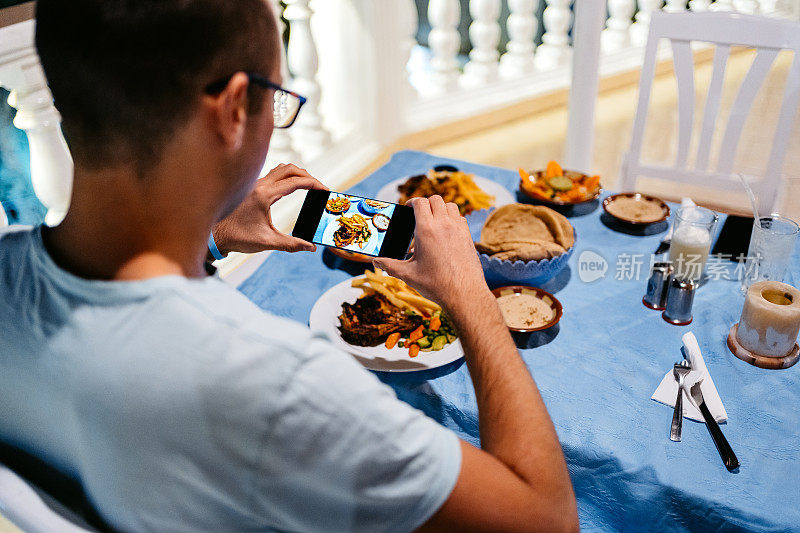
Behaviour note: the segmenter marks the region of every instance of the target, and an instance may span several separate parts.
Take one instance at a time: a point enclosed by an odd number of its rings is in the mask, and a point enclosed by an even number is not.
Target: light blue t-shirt
[[[102,516],[117,529],[141,531],[205,530],[408,531],[424,523],[448,498],[460,471],[461,455],[457,436],[397,399],[392,390],[327,341],[300,324],[265,313],[239,293],[214,277],[200,280],[171,276],[132,282],[87,281],[63,271],[48,257],[38,228],[0,233],[0,439],[29,451],[79,480]]]

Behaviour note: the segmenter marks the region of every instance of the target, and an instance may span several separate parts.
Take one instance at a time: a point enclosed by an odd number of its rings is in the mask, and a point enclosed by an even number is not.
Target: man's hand
[[[449,310],[458,305],[465,295],[475,296],[477,291],[488,292],[483,273],[466,220],[460,213],[456,204],[444,202],[440,196],[434,196],[428,199],[415,197],[410,204],[414,209],[416,222],[413,258],[405,261],[383,258],[378,258],[372,261],[376,266],[385,270],[391,275],[403,279],[425,296],[439,303]]]
[[[375,265],[406,281],[426,296],[441,304],[457,328],[476,395],[482,450],[462,442],[461,472],[453,490],[445,503],[423,527],[424,531],[482,531],[578,531],[577,507],[565,460],[554,427],[534,382],[516,348],[494,297],[486,285],[480,263],[466,222],[455,204],[445,204],[440,196],[427,199],[413,199],[416,222],[414,257],[407,261],[380,258],[373,260]]]
[[[214,226],[213,233],[216,244],[222,253],[226,254],[233,251],[247,253],[253,253],[265,250],[279,250],[292,252],[317,250],[315,245],[306,241],[279,232],[274,226],[271,218],[270,209],[275,201],[299,189],[315,189],[328,190],[323,184],[311,176],[307,171],[292,164],[281,164],[274,168],[264,177],[257,181],[252,191],[232,213]]]

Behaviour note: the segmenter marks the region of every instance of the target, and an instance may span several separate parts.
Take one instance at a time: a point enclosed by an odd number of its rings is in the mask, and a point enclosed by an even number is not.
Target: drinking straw
[[[751,188],[745,179],[743,174],[739,173],[738,175],[744,187],[750,201],[754,216],[758,224],[758,226],[763,228],[762,224],[761,219],[758,212],[756,200],[753,192]]]

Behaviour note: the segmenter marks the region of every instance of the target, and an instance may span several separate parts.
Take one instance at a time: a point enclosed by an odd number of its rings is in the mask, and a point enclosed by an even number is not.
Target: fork
[[[685,376],[691,371],[691,366],[687,359],[675,364],[673,368],[673,374],[678,384],[678,393],[675,404],[672,421],[670,435],[670,440],[677,442],[681,441],[681,437],[683,413],[682,407],[683,397],[683,389]]]

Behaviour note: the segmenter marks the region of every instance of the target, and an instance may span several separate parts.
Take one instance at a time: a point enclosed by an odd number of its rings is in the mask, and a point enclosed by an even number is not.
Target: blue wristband
[[[221,253],[216,244],[213,236],[213,232],[210,232],[208,240],[208,248],[211,254],[216,260],[221,260],[225,258]]]

